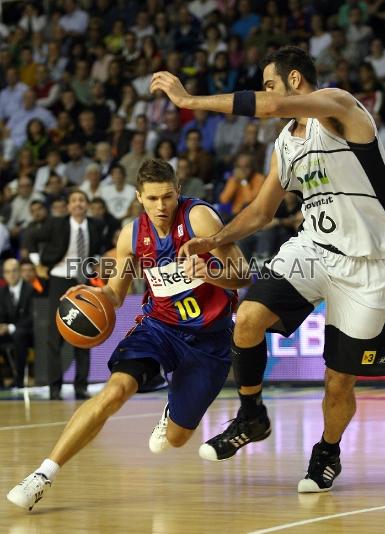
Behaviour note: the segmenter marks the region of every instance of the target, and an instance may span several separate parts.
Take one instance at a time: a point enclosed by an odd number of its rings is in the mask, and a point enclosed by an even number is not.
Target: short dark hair
[[[268,65],[274,63],[278,75],[280,76],[287,87],[287,81],[289,74],[292,70],[298,70],[309,84],[315,87],[317,86],[317,75],[314,63],[309,55],[302,49],[298,47],[289,45],[281,48],[276,51],[269,53],[263,60],[261,64],[262,71]]]
[[[102,197],[94,197],[91,202],[91,204],[98,204],[102,206],[107,210],[107,205],[105,201]]]
[[[89,199],[87,194],[82,190],[76,188],[74,189],[73,189],[69,192],[66,200],[67,204],[70,202],[71,197],[75,194],[81,194],[86,202],[89,203]]]
[[[159,159],[148,159],[143,163],[139,169],[137,176],[137,188],[140,192],[144,183],[159,183],[168,182],[173,184],[177,189],[178,182],[173,168],[170,164],[163,160]]]

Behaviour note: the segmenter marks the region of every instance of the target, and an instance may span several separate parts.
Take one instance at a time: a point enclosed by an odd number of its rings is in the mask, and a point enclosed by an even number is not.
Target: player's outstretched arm
[[[205,259],[195,256],[185,261],[184,267],[186,273],[189,277],[202,279],[206,282],[227,289],[236,289],[251,284],[251,279],[247,267],[247,262],[238,246],[233,243],[231,243],[212,250],[212,254],[221,262],[222,266],[218,267],[217,262],[210,264],[206,264]],[[192,208],[189,214],[190,224],[196,236],[201,236],[214,235],[223,228],[223,224],[219,217],[210,207],[203,205],[197,205]]]
[[[208,237],[197,237],[184,244],[179,251],[179,256],[185,257],[189,257],[193,254],[199,254],[216,249],[220,247],[244,238],[263,228],[268,223],[271,221],[284,197],[285,191],[281,186],[278,177],[277,161],[275,153],[273,152],[270,171],[257,197],[230,222],[215,234]]]
[[[348,92],[338,89],[323,89],[305,94],[289,96],[281,96],[269,91],[254,92],[250,91],[206,96],[192,96],[185,89],[178,78],[168,72],[160,71],[153,74],[151,85],[151,91],[162,90],[176,106],[188,109],[197,109],[229,114],[262,117],[260,118],[273,117],[284,118],[303,117],[323,119],[336,119],[349,131],[345,132],[345,137],[353,142],[364,143],[373,140],[373,128],[366,114],[357,106],[357,102]],[[265,82],[268,89],[269,80]]]

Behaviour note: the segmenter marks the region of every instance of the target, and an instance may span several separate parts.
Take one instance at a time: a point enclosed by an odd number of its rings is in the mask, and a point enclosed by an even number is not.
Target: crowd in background
[[[75,188],[85,192],[89,200],[88,215],[98,220],[102,229],[100,254],[113,255],[120,228],[139,214],[141,209],[135,194],[136,172],[149,156],[169,161],[179,178],[182,194],[207,200],[216,206],[227,221],[257,196],[268,172],[274,141],[282,126],[278,119],[258,120],[175,108],[161,92],[150,94],[149,89],[152,72],[164,69],[179,77],[191,94],[213,94],[252,89],[262,90],[262,74],[258,64],[265,54],[283,45],[294,44],[307,50],[315,61],[319,77],[319,87],[337,87],[351,92],[373,114],[381,138],[385,139],[385,111],[384,98],[385,76],[385,0],[147,0],[38,0],[3,3],[0,24],[0,263],[9,258],[19,259],[5,261],[3,272],[8,308],[0,309],[0,343],[14,334],[13,322],[17,320],[25,284],[32,285],[35,294],[44,294],[49,278],[32,264],[33,254],[38,252],[33,236],[49,219],[68,216],[68,195]],[[272,256],[283,242],[295,233],[301,219],[298,199],[288,192],[271,225],[240,243],[247,259],[255,256],[262,261]],[[23,370],[13,371],[19,384]]]
[[[161,92],[150,95],[149,84],[153,71],[165,69],[179,77],[192,94],[213,94],[245,89],[261,89],[260,59],[270,50],[286,44],[295,44],[307,50],[316,62],[321,87],[340,87],[353,93],[374,116],[381,136],[385,136],[384,88],[385,74],[384,30],[385,24],[385,0],[314,0],[200,0],[186,1],[148,0],[143,2],[127,0],[42,0],[31,2],[13,2],[3,5],[3,19],[0,25],[0,257],[29,258],[29,232],[49,217],[65,217],[67,192],[74,186],[86,192],[90,200],[90,215],[105,222],[104,252],[113,248],[119,228],[141,212],[135,193],[136,171],[146,158],[154,156],[167,160],[176,170],[184,195],[200,197],[216,204],[226,221],[237,213],[257,195],[267,173],[275,137],[282,127],[279,120],[257,120],[176,109]],[[298,202],[288,194],[271,227],[242,243],[246,256],[269,257],[296,230]]]

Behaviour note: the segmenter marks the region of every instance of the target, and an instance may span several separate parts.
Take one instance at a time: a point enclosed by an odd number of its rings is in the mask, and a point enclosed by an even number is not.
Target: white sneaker
[[[31,510],[36,503],[42,499],[44,493],[51,485],[51,481],[43,474],[34,472],[11,490],[7,495],[7,499],[14,504],[25,509]]]
[[[158,423],[155,427],[149,439],[149,447],[151,452],[155,454],[159,454],[170,447],[170,443],[168,441],[166,436],[168,423],[169,406],[166,404],[161,417]]]

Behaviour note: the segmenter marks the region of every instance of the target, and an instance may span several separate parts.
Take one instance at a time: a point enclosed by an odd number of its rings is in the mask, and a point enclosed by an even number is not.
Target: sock
[[[328,452],[328,454],[340,454],[340,447],[339,445],[341,440],[335,443],[329,443],[325,441],[323,435],[319,443],[322,449]]]
[[[42,473],[46,478],[52,482],[59,471],[60,470],[60,466],[55,462],[49,459],[45,459],[39,468],[35,470],[35,473]]]
[[[240,411],[242,416],[243,416],[247,419],[253,419],[257,417],[261,412],[263,406],[262,397],[262,391],[254,394],[248,395],[244,395],[238,392],[239,397],[241,402],[241,406]]]

